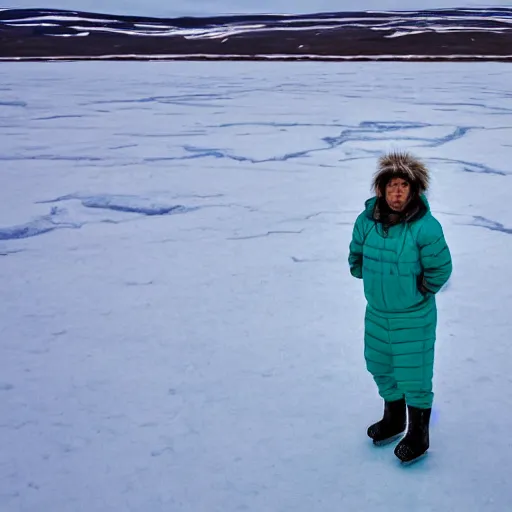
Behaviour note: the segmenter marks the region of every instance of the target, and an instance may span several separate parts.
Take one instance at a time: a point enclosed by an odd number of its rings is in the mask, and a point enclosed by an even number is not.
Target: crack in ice
[[[481,227],[492,231],[496,231],[507,234],[512,235],[512,228],[506,228],[503,224],[486,218],[482,216],[473,216],[474,223],[469,224],[476,227]]]
[[[300,234],[305,230],[303,229],[302,229],[298,231],[287,231],[285,230],[281,231],[277,230],[275,231],[267,231],[267,232],[263,234],[251,235],[236,237],[228,237],[227,240],[244,240],[269,237],[273,235],[290,234]]]

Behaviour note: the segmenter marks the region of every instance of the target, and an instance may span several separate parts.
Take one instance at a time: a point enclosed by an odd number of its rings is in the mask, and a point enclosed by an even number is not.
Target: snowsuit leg
[[[365,356],[367,367],[374,378],[382,398],[388,400],[400,399],[405,395],[407,404],[414,407],[426,409],[432,406],[433,398],[432,385],[437,314],[435,303],[432,299],[423,308],[417,311],[397,314],[382,314],[368,307],[365,319]]]
[[[386,401],[393,401],[403,399],[404,393],[398,389],[398,384],[394,374],[393,357],[389,336],[389,327],[386,319],[373,313],[371,309],[367,306],[365,318],[365,330],[364,339],[365,345],[364,354],[368,371],[371,373],[377,385],[380,396]]]
[[[423,409],[427,409],[432,407],[434,395],[432,391],[432,386],[437,319],[437,312],[435,303],[419,311],[405,315],[395,316],[389,319],[393,353],[393,358],[395,373],[399,388],[405,393],[407,405]]]

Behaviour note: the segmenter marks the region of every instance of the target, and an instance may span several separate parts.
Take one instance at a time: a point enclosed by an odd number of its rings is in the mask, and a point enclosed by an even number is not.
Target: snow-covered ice
[[[511,509],[512,448],[509,434],[512,382],[510,371],[512,213],[510,204],[512,143],[512,71],[506,64],[292,63],[100,63],[4,64],[0,67],[0,438],[0,511],[5,512],[171,512],[502,511]],[[453,255],[454,274],[438,299],[439,322],[430,456],[406,470],[397,464],[391,447],[375,450],[366,437],[366,426],[381,416],[381,402],[364,364],[362,340],[364,301],[360,282],[350,277],[346,260],[352,225],[368,196],[377,156],[388,149],[409,149],[431,166],[434,181],[429,197],[434,214],[442,223]]]

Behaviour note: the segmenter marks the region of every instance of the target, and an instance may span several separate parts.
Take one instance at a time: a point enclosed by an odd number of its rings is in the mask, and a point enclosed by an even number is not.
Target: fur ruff
[[[406,180],[421,194],[426,192],[428,188],[430,179],[427,167],[418,159],[409,153],[405,152],[392,152],[380,157],[378,164],[378,169],[374,176],[373,185],[376,194],[380,197],[384,195],[386,185],[390,179],[398,177]]]

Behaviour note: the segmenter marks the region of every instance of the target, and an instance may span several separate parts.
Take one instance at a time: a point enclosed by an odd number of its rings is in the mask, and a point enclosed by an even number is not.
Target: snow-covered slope
[[[512,8],[494,7],[476,9],[460,8],[429,10],[387,11],[364,11],[312,12],[307,14],[281,15],[258,14],[191,17],[158,17],[124,16],[114,11],[108,14],[67,10],[35,9],[9,9],[0,11],[0,60],[55,59],[73,60],[78,59],[200,59],[359,60],[363,59],[378,60],[512,60]]]

